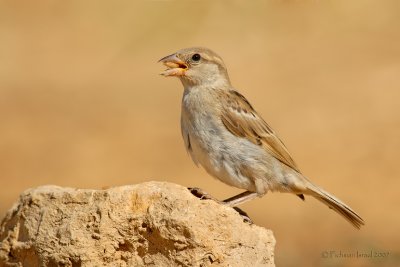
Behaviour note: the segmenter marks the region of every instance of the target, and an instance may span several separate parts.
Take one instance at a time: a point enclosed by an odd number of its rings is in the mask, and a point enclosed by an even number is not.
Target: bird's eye
[[[197,54],[197,53],[193,55],[192,58],[193,61],[199,61],[201,58],[200,54]]]

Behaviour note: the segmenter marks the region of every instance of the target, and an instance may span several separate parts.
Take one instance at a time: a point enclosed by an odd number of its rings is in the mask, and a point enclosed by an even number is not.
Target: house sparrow
[[[224,62],[216,53],[206,48],[195,47],[181,50],[160,60],[167,68],[161,75],[178,77],[183,84],[184,90],[182,101],[181,122],[181,130],[186,148],[196,165],[201,165],[211,175],[229,185],[246,190],[242,193],[226,200],[222,203],[232,207],[264,195],[269,191],[287,192],[295,194],[304,200],[304,195],[311,195],[341,215],[357,228],[361,227],[364,223],[363,219],[348,206],[335,197],[314,184],[302,174],[283,143],[272,129],[254,109],[245,97],[232,87]]]

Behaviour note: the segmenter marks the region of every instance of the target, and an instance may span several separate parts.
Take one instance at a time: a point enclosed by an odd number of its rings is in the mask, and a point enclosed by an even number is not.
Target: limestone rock
[[[177,266],[274,266],[273,258],[275,240],[271,231],[258,226],[243,222],[243,218],[233,209],[221,205],[211,200],[200,200],[195,197],[184,187],[166,182],[150,182],[142,184],[116,187],[105,190],[97,190],[66,188],[55,186],[43,186],[25,191],[3,219],[0,230],[0,266]]]

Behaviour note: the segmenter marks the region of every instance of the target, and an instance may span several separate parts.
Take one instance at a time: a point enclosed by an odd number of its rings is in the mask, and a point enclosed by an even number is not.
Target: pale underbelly
[[[211,140],[213,141],[203,140],[202,142],[198,142],[195,138],[191,138],[192,149],[189,151],[194,161],[199,163],[208,173],[226,184],[239,188],[251,191],[256,191],[253,177],[249,177],[243,174],[242,168],[246,163],[244,159],[250,160],[250,156],[234,147],[228,144],[231,142],[224,140]]]

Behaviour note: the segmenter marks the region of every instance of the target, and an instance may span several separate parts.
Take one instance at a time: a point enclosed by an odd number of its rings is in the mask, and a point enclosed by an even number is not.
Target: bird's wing
[[[291,157],[287,149],[281,140],[276,135],[269,125],[259,116],[245,97],[235,90],[224,91],[224,92],[220,99],[222,108],[221,119],[226,128],[233,134],[239,137],[245,138],[255,144],[259,145],[265,149],[278,160],[300,173],[299,169],[294,161]]]

